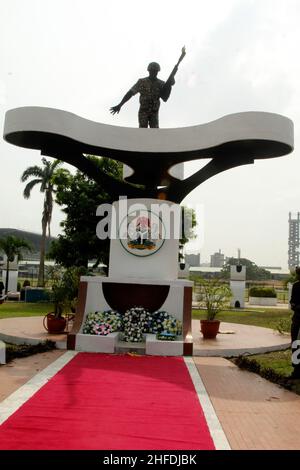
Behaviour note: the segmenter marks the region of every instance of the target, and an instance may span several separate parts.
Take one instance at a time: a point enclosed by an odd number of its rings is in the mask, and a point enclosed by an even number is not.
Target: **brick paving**
[[[194,356],[217,356],[228,357],[237,356],[246,353],[254,354],[277,350],[286,349],[290,346],[290,335],[282,335],[272,329],[235,323],[220,322],[220,331],[225,333],[218,334],[216,339],[210,340],[206,339],[204,340],[200,331],[200,320],[193,319],[192,322],[192,332],[194,344],[193,351]],[[233,334],[227,334],[228,332]]]
[[[300,449],[300,396],[281,388],[250,372],[242,371],[229,361],[221,357],[194,357],[194,361],[199,371],[213,406],[232,449]],[[196,330],[196,343],[195,352],[199,354],[199,347],[211,348],[210,353],[214,354],[221,353],[221,349],[239,348],[242,344],[249,347],[264,346],[272,347],[278,340],[289,342],[288,338],[280,337],[271,330],[242,325],[222,323],[222,330],[234,330],[235,334],[218,335],[217,340],[203,344],[199,331],[199,321],[193,320],[193,335]],[[0,367],[0,402],[24,384],[38,372],[42,370],[61,355],[64,351],[51,351],[26,358],[18,359],[7,365]],[[14,319],[1,320],[0,332],[18,336],[21,342],[29,338],[37,341],[47,338],[47,334],[43,329],[40,317],[31,317],[29,322],[22,320],[22,325]],[[51,338],[64,344],[66,335],[59,335]]]
[[[57,350],[46,352],[22,358],[18,358],[5,365],[0,365],[0,402],[18,389],[39,372],[53,362],[65,352],[63,351]]]
[[[255,374],[241,370],[229,361],[223,358],[215,357],[194,357],[194,360],[220,422],[232,449],[239,450],[300,450],[300,396],[297,395],[269,382]]]
[[[215,356],[230,357],[239,355],[248,352],[253,353],[260,353],[274,350],[287,349],[290,344],[290,336],[282,335],[271,329],[247,325],[222,322],[219,330],[225,332],[231,332],[234,334],[219,334],[215,340],[204,340],[200,331],[200,320],[192,320],[192,332],[194,344],[194,355],[198,356]],[[15,343],[29,343],[34,344],[49,339],[56,342],[58,348],[66,349],[66,334],[53,335],[48,334],[43,326],[43,317],[36,316],[34,317],[0,319],[0,338],[4,341]]]
[[[241,370],[228,360],[220,357],[194,357],[194,361],[199,372],[215,411],[232,449],[237,450],[300,450],[300,396],[297,395],[269,382],[255,374]],[[60,349],[16,360],[11,363],[0,367],[0,402],[63,354]]]

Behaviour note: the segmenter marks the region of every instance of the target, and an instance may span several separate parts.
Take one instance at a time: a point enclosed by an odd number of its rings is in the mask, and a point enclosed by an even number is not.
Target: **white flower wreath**
[[[124,327],[124,331],[123,340],[127,342],[143,342],[144,336],[144,332],[147,331],[148,327],[150,313],[142,307],[133,307],[125,312],[123,320]]]

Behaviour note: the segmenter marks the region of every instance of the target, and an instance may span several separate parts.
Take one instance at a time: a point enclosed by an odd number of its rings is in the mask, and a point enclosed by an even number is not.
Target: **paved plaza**
[[[256,374],[241,370],[230,361],[224,358],[240,354],[255,353],[289,348],[290,340],[288,336],[281,335],[270,329],[239,324],[221,323],[220,332],[216,340],[203,340],[200,331],[200,320],[193,320],[194,357],[190,359],[194,366],[193,373],[203,386],[201,396],[207,398],[210,408],[213,412],[208,413],[208,425],[214,428],[214,419],[216,419],[231,449],[300,449],[300,400],[299,396],[265,380]],[[65,356],[66,335],[48,335],[42,328],[42,317],[0,319],[1,340],[35,344],[50,338],[55,341],[59,349],[15,360],[8,364],[0,367],[0,403],[7,399],[11,394],[22,393],[23,386],[31,381],[61,357]],[[209,424],[209,417],[213,418]]]

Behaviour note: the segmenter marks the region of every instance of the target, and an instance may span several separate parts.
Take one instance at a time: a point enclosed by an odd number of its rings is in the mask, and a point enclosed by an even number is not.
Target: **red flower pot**
[[[201,332],[202,334],[204,339],[215,339],[219,331],[220,321],[218,320],[200,320],[201,328]]]
[[[63,317],[58,317],[60,318],[55,317],[54,313],[49,313],[44,317],[43,324],[46,330],[50,333],[54,334],[63,333],[66,327],[66,319]]]

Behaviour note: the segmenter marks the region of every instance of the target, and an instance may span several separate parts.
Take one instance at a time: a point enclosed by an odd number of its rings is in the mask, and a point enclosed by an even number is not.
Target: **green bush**
[[[47,340],[45,342],[34,345],[26,344],[15,345],[15,344],[6,343],[6,359],[7,363],[13,360],[13,359],[27,357],[36,354],[50,351],[56,348],[55,346],[55,342]]]
[[[280,334],[289,333],[291,328],[291,318],[283,318],[279,319],[276,325],[276,329]]]
[[[272,298],[276,298],[277,296],[275,289],[270,287],[251,287],[249,290],[249,296],[252,297],[261,297]]]

